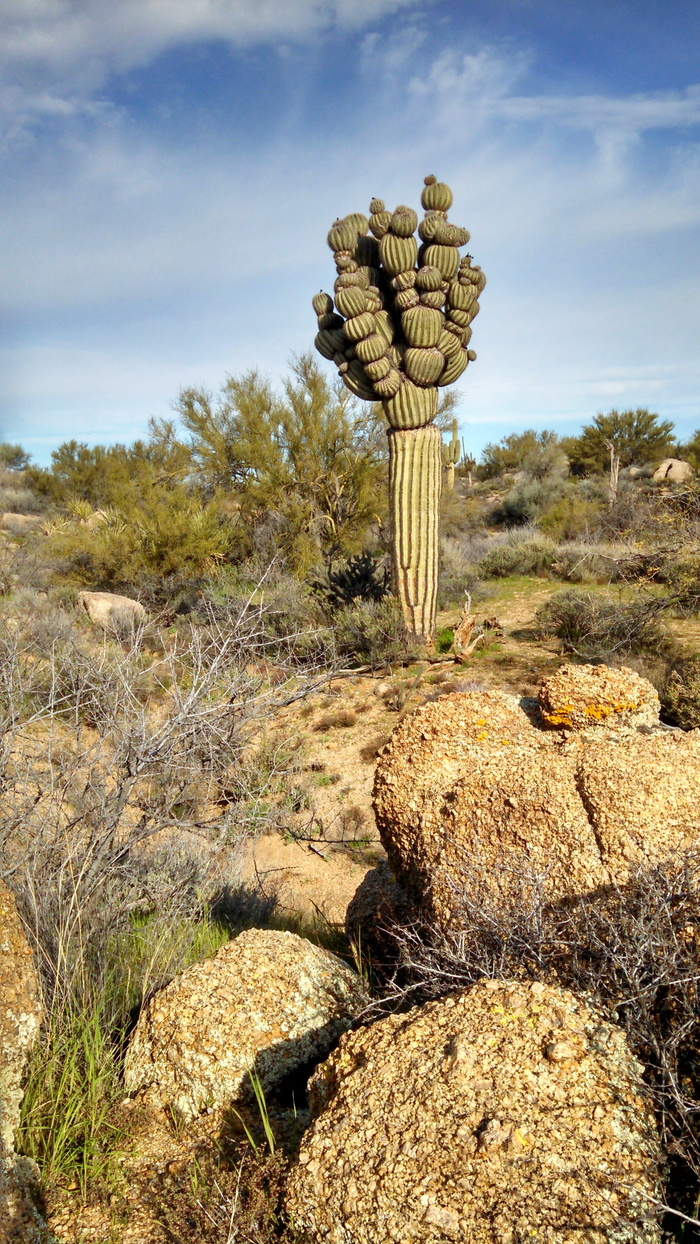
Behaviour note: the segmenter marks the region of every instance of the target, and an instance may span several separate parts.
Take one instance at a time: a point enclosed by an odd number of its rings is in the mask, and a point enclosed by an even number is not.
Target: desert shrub
[[[372,601],[382,600],[390,591],[390,572],[387,566],[383,565],[366,549],[364,552],[348,559],[344,564],[334,569],[330,568],[324,578],[314,580],[313,586],[332,610],[342,608],[357,600]]]
[[[74,726],[89,725],[101,731],[112,728],[115,717],[137,702],[143,701],[147,683],[142,662],[136,650],[126,653],[119,646],[105,641],[90,645],[84,633],[69,614],[57,607],[52,600],[24,588],[8,600],[0,611],[0,722],[6,727],[33,716],[70,721]]]
[[[537,522],[542,514],[563,496],[564,485],[561,479],[525,479],[516,484],[492,512],[492,521],[497,524],[509,526],[516,526]]]
[[[235,1240],[257,1244],[280,1242],[304,1244],[300,1238],[283,1227],[282,1204],[288,1160],[280,1151],[271,1154],[235,1146],[228,1142],[217,1153],[205,1149],[194,1156],[183,1169],[166,1173],[149,1189],[148,1200],[155,1206],[157,1218],[166,1232],[166,1238],[178,1244],[231,1244]]]
[[[448,933],[424,926],[396,927],[391,931],[401,965],[387,992],[392,1004],[429,1000],[466,988],[481,978],[540,980],[568,988],[598,1004],[606,1018],[622,1027],[644,1069],[644,1077],[656,1110],[662,1141],[670,1158],[666,1201],[677,1210],[694,1215],[700,1180],[700,1138],[696,1127],[700,1103],[700,1054],[697,999],[700,986],[700,860],[691,852],[654,869],[636,873],[624,887],[613,887],[558,904],[544,904],[537,877],[523,877],[522,899],[509,910],[476,902],[466,887],[455,893],[452,916],[459,931]],[[678,1233],[680,1222],[669,1214],[664,1226]],[[678,1234],[672,1238],[692,1239],[698,1237]]]
[[[589,582],[604,583],[616,582],[628,577],[622,564],[618,559],[603,552],[598,548],[585,544],[572,544],[561,544],[557,550],[556,559],[551,566],[551,576],[576,584]]]
[[[438,587],[438,608],[445,609],[456,604],[463,604],[467,595],[473,600],[483,599],[486,593],[473,565],[467,555],[468,545],[466,550],[455,540],[444,538],[441,542],[440,557],[440,567]]]
[[[40,497],[30,489],[16,486],[12,487],[0,485],[0,511],[22,514],[39,514],[46,508]]]
[[[567,541],[579,538],[598,528],[602,509],[601,503],[585,497],[578,486],[568,487],[560,496],[555,498],[541,509],[537,518],[537,524],[540,529],[557,541]]]
[[[167,486],[155,484],[143,498],[135,494],[129,503],[95,512],[86,518],[73,515],[50,525],[46,552],[60,574],[80,583],[113,590],[162,577],[185,575],[191,578],[211,576],[237,546],[237,523],[228,517],[217,499],[205,503],[182,485]]]
[[[606,505],[601,508],[599,519],[599,531],[601,539],[615,539],[621,537],[638,539],[656,535],[655,523],[656,513],[656,503],[646,490],[630,481],[621,481],[620,486],[614,506],[610,507]]]
[[[340,709],[335,711],[323,714],[314,725],[314,731],[323,733],[335,728],[350,728],[357,724],[357,719],[356,715],[352,710],[344,709]]]
[[[546,430],[538,432],[532,428],[520,433],[514,433],[504,436],[498,444],[490,443],[485,446],[479,470],[481,478],[488,479],[513,471],[525,470],[535,479],[565,474],[568,464],[566,454],[557,433]]]
[[[45,703],[27,691],[32,668],[49,668],[52,686],[61,686],[61,645],[71,621],[47,602],[39,602],[50,620],[42,637],[28,629],[29,600],[21,598],[25,610],[5,632],[16,641],[0,660],[3,698],[3,801],[0,810],[0,872],[15,894],[42,976],[46,1023],[29,1074],[20,1142],[23,1151],[37,1158],[47,1181],[76,1177],[82,1190],[107,1178],[118,1157],[119,1130],[114,1120],[123,1040],[141,1003],[187,963],[214,952],[235,929],[271,918],[275,897],[243,886],[240,869],[245,843],[283,818],[285,779],[295,761],[291,744],[265,742],[264,724],[281,706],[315,684],[296,663],[293,667],[293,690],[268,685],[255,669],[256,659],[264,668],[269,642],[256,609],[240,612],[235,627],[210,625],[178,636],[164,658],[171,680],[167,701],[155,709],[138,692],[139,654],[101,644],[99,649],[113,652],[113,686],[101,706],[100,732],[66,729],[56,693]]]
[[[266,662],[280,662],[282,667],[331,664],[334,652],[334,639],[319,598],[307,584],[275,566],[261,573],[256,565],[250,572],[260,574],[256,581],[247,580],[235,574],[227,574],[225,584],[211,583],[198,593],[195,606],[181,625],[185,629],[213,626],[220,634],[237,631],[241,619],[255,619],[264,645]]]
[[[478,573],[485,578],[493,578],[522,575],[550,574],[553,561],[557,560],[558,549],[556,544],[545,536],[528,531],[521,536],[516,532],[508,533],[506,538],[493,542],[491,547],[483,555],[478,564]]]
[[[367,664],[374,668],[404,662],[411,654],[411,644],[399,602],[392,596],[377,602],[358,602],[337,612],[334,623],[335,639],[338,652],[342,657],[349,657],[361,664]]]
[[[537,608],[534,620],[536,631],[541,638],[556,637],[561,641],[565,650],[587,658],[604,658],[617,653],[661,650],[667,642],[666,634],[657,619],[666,602],[656,599],[639,599],[626,603],[620,603],[575,590],[567,590],[555,594]]]
[[[671,723],[685,729],[697,729],[700,725],[700,655],[676,662],[661,687],[660,696],[665,719]]]

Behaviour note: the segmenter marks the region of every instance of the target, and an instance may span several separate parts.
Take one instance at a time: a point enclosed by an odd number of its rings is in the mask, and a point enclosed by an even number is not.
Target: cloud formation
[[[0,0],[0,45],[3,64],[10,73],[26,83],[46,75],[61,78],[74,75],[85,89],[100,85],[110,71],[120,72],[144,65],[168,49],[197,41],[222,40],[239,47],[258,42],[306,39],[332,29],[358,30],[388,14],[414,4],[414,0],[217,0]]]
[[[107,440],[138,435],[150,414],[164,413],[182,383],[219,384],[225,373],[255,365],[275,376],[283,371],[290,351],[308,349],[315,331],[308,299],[321,286],[331,288],[334,273],[324,234],[335,215],[366,209],[371,195],[417,203],[424,174],[434,172],[454,186],[455,219],[471,228],[475,255],[490,277],[473,340],[480,359],[464,380],[463,420],[483,429],[482,442],[505,424],[549,424],[584,418],[609,405],[656,405],[668,418],[692,418],[700,377],[696,344],[700,331],[700,147],[692,127],[700,123],[700,87],[683,82],[673,91],[566,91],[538,78],[534,48],[454,39],[414,6],[387,28],[349,35],[318,87],[301,56],[295,70],[299,109],[254,138],[242,125],[209,125],[163,129],[109,96],[44,91],[41,117],[52,126],[50,141],[37,137],[29,159],[16,155],[0,190],[7,314],[19,325],[19,345],[6,346],[9,439],[79,436]],[[351,6],[291,4],[299,22],[341,21]],[[193,1],[185,6],[191,20],[214,6]],[[65,15],[67,4],[46,2],[40,12]],[[364,11],[386,15],[395,6],[379,2]],[[82,4],[73,9],[80,18],[97,6]],[[245,57],[231,57],[232,76]]]

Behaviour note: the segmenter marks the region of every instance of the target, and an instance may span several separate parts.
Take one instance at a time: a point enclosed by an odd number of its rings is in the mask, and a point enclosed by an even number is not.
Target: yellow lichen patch
[[[587,728],[609,722],[616,727],[619,721],[631,725],[652,724],[658,720],[659,708],[658,694],[652,684],[627,668],[617,669],[605,666],[582,666],[566,665],[544,680],[538,697],[543,721],[550,726],[568,729]]]

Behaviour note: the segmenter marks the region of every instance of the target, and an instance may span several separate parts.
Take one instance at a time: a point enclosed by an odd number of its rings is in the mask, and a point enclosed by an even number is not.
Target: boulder
[[[685,482],[693,476],[694,470],[692,466],[689,462],[673,458],[667,458],[662,461],[654,471],[652,477],[654,481],[680,483]]]
[[[657,1194],[661,1152],[649,1101],[640,1081],[642,1069],[630,1053],[623,1031],[603,1021],[585,1002],[559,987],[484,980],[462,993],[380,1021],[343,1037],[337,1050],[316,1071],[310,1083],[312,1124],[304,1136],[288,1185],[286,1207],[292,1225],[314,1244],[379,1244],[450,1240],[471,1244],[510,1244],[531,1239],[556,1244],[651,1244],[661,1238],[648,1200]]]
[[[659,696],[652,684],[629,668],[613,668],[603,665],[572,665],[568,664],[543,679],[538,698],[541,714],[547,725],[562,729],[587,729],[595,727],[617,728],[621,725],[633,726],[658,724],[660,707]]]
[[[139,602],[127,597],[111,593],[82,591],[78,596],[77,601],[78,608],[84,609],[92,622],[103,630],[119,633],[127,633],[146,623],[147,615],[144,606]]]
[[[442,697],[402,720],[379,758],[375,776],[374,804],[378,827],[396,880],[442,929],[460,927],[460,894],[468,889],[472,901],[516,907],[533,900],[556,901],[629,880],[631,871],[657,864],[694,845],[700,838],[700,804],[694,807],[693,792],[700,782],[700,732],[666,732],[657,726],[658,698],[652,685],[631,671],[568,666],[545,682],[538,705],[493,693],[474,692]]]
[[[147,1087],[188,1122],[208,1106],[226,1106],[249,1090],[248,1071],[254,1068],[265,1092],[303,1065],[322,1060],[368,1001],[360,978],[333,954],[292,933],[250,929],[225,946],[212,958],[193,965],[153,997],[141,1013],[126,1053],[124,1083],[130,1093]]]
[[[590,739],[581,750],[577,765],[577,783],[583,803],[599,844],[602,862],[614,882],[624,885],[632,870],[672,859],[677,852],[684,852],[695,846],[700,836],[700,730],[686,732],[654,732],[649,734],[625,733]]]
[[[19,1124],[22,1095],[22,1081],[27,1059],[39,1030],[41,1019],[40,988],[31,953],[12,895],[4,884],[0,881],[0,1244],[11,1241],[21,1244],[35,1244],[48,1239],[47,1228],[37,1208],[38,1194],[38,1172],[34,1163],[14,1152],[15,1135]]]
[[[40,515],[23,514],[11,512],[4,512],[0,519],[0,527],[18,535],[25,534],[41,526],[45,519]]]

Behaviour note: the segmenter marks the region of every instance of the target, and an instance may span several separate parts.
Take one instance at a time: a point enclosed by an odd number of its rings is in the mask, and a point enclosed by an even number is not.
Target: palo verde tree
[[[295,359],[281,395],[256,371],[228,378],[218,396],[194,387],[182,391],[174,408],[188,434],[193,479],[205,494],[221,491],[233,502],[249,530],[269,520],[274,523],[276,544],[282,547],[290,567],[300,572],[361,552],[369,530],[383,521],[382,484],[386,469],[383,432],[373,413],[360,405],[340,382],[330,384],[310,353]]]
[[[574,473],[580,475],[605,472],[609,464],[612,445],[622,467],[654,463],[669,455],[674,449],[674,426],[672,422],[660,419],[658,415],[645,408],[620,412],[613,410],[606,414],[598,413],[590,424],[584,426],[579,437],[567,439],[564,443]]]
[[[449,223],[446,215],[454,200],[450,187],[428,176],[420,199],[425,213],[420,225],[415,210],[402,204],[390,213],[381,199],[372,199],[369,219],[359,212],[335,221],[327,237],[336,262],[335,301],[322,291],[313,298],[319,329],[315,344],[321,355],[334,361],[347,388],[360,399],[381,403],[388,426],[390,503],[394,578],[409,632],[429,645],[433,642],[436,618],[438,566],[438,519],[442,469],[441,432],[434,422],[438,409],[438,387],[453,383],[477,356],[469,347],[471,326],[486,279],[480,268],[458,250],[469,242],[469,231]],[[421,243],[420,249],[414,235],[417,227]]]

